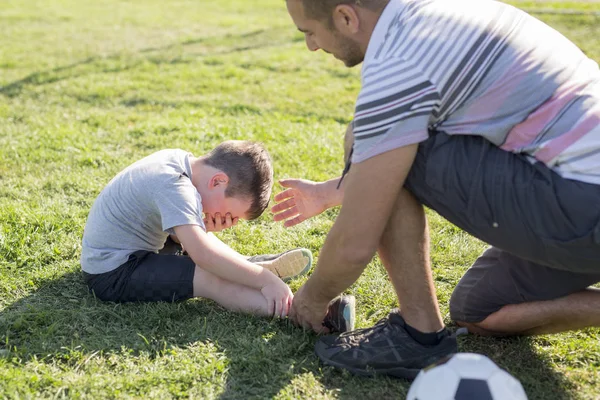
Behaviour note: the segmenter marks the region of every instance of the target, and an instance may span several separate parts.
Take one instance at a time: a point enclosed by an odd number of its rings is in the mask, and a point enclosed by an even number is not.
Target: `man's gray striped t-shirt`
[[[367,49],[362,72],[362,88],[356,104],[354,123],[355,142],[352,162],[359,162],[387,151],[426,140],[432,130],[452,135],[480,135],[504,150],[524,154],[534,161],[542,162],[566,178],[600,184],[600,71],[597,64],[561,34],[547,25],[510,5],[488,0],[391,0],[378,21]]]

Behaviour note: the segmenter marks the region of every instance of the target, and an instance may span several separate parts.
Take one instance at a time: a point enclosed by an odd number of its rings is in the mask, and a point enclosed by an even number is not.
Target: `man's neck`
[[[377,23],[389,1],[387,1],[380,9],[376,10],[371,10],[364,8],[360,7],[359,10],[361,21],[361,36],[359,40],[359,45],[363,54],[366,54],[367,49],[373,33],[377,24]]]

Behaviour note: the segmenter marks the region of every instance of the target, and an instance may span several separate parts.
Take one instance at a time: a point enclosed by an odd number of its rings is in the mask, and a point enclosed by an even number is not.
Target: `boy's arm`
[[[259,290],[267,284],[279,279],[276,275],[261,267],[248,261],[232,249],[209,235],[203,229],[196,225],[182,225],[174,228],[177,237],[187,250],[188,254],[197,265],[206,270],[224,279],[251,287]]]
[[[288,286],[272,272],[248,261],[242,256],[213,236],[208,234],[197,225],[181,225],[174,228],[176,235],[185,249],[196,265],[228,281],[244,285],[261,291],[269,304],[269,311],[276,315],[285,316],[289,307],[288,302],[291,303],[292,293]]]

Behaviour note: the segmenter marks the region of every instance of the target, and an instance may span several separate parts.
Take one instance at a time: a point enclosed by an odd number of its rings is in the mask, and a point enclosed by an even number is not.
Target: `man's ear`
[[[358,33],[360,28],[360,21],[359,16],[355,7],[351,5],[347,4],[341,4],[336,6],[333,12],[333,18],[334,26],[342,33],[347,35],[354,34]]]
[[[209,182],[209,189],[213,189],[217,187],[221,187],[226,188],[227,185],[229,181],[229,177],[224,173],[223,172],[219,172],[214,174],[211,178]]]

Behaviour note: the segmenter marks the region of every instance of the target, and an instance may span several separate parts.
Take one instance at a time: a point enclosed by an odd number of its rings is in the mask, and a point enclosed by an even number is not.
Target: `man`
[[[322,49],[351,67],[362,62],[362,87],[357,100],[354,121],[347,133],[347,176],[324,182],[284,180],[287,190],[276,196],[275,217],[290,227],[333,206],[343,206],[326,240],[313,274],[295,296],[290,315],[299,325],[319,331],[329,301],[356,281],[377,251],[394,286],[401,307],[373,327],[338,336],[324,336],[317,342],[316,353],[325,363],[365,375],[377,373],[410,378],[432,361],[457,350],[456,339],[444,328],[431,275],[427,226],[423,206],[428,206],[458,226],[491,245],[460,281],[450,301],[451,318],[472,332],[483,334],[540,334],[600,325],[600,291],[587,288],[600,280],[600,72],[597,65],[557,31],[509,5],[485,0],[286,0],[289,13],[312,51]]]

